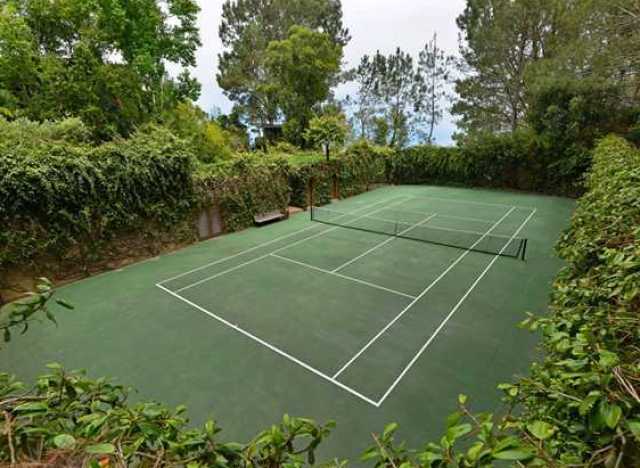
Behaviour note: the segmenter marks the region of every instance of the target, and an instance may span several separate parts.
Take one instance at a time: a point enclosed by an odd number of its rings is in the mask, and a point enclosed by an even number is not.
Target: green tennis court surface
[[[438,434],[445,416],[453,409],[458,392],[472,395],[477,409],[496,409],[500,400],[495,385],[528,368],[536,338],[516,328],[526,311],[542,311],[546,303],[550,282],[561,265],[553,253],[553,244],[568,222],[574,203],[565,199],[504,192],[431,187],[387,187],[316,209],[311,222],[309,213],[296,214],[288,221],[227,236],[62,288],[59,294],[76,305],[77,311],[59,313],[60,328],[44,324],[12,343],[1,355],[4,367],[29,380],[42,371],[45,362],[58,361],[69,367],[87,369],[93,375],[112,375],[138,389],[140,398],[161,400],[172,405],[187,403],[194,423],[214,416],[227,439],[246,440],[261,428],[278,420],[283,413],[336,420],[339,426],[324,448],[325,455],[354,458],[370,441],[370,433],[393,421],[401,423],[403,437],[416,445]]]

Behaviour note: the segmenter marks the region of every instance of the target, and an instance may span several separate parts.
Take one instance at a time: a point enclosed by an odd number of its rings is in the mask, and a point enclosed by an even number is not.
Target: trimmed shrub
[[[463,184],[469,181],[470,167],[469,161],[463,157],[461,152],[457,149],[425,145],[408,148],[398,151],[390,160],[388,167],[388,178],[395,183],[418,184],[432,184],[436,183],[451,184]]]

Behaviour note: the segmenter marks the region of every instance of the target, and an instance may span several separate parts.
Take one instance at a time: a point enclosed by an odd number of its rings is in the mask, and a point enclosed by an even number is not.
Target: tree
[[[426,131],[422,132],[427,143],[433,143],[434,130],[443,117],[443,102],[447,96],[447,87],[450,75],[453,59],[445,54],[444,50],[438,46],[437,36],[435,32],[433,37],[419,54],[418,67],[420,101],[418,102],[417,111],[421,121],[426,125]]]
[[[226,0],[223,5],[222,22],[219,29],[219,35],[225,50],[219,57],[218,82],[228,98],[234,102],[245,118],[255,125],[262,126],[276,123],[280,116],[279,96],[271,84],[271,79],[266,62],[267,49],[272,41],[281,41],[289,38],[290,28],[295,25],[305,27],[312,31],[325,33],[334,45],[343,47],[350,40],[349,31],[343,26],[341,0]],[[337,79],[337,70],[331,77],[332,82]]]
[[[285,136],[291,143],[299,145],[304,143],[304,133],[313,115],[313,107],[328,98],[332,82],[332,78],[339,71],[342,57],[342,46],[333,42],[328,34],[316,32],[300,26],[292,26],[288,38],[280,41],[272,41],[267,49],[265,63],[271,79],[267,86],[272,90],[272,94],[277,97],[279,105],[286,119]]]
[[[583,173],[588,167],[591,158],[590,154],[597,140],[612,132],[624,130],[631,119],[631,114],[620,106],[622,99],[622,86],[618,83],[593,77],[579,80],[569,76],[550,75],[546,78],[537,80],[527,91],[528,107],[527,123],[536,135],[539,148],[538,158],[545,158],[548,165],[553,169],[549,172],[560,179],[568,174]]]
[[[459,124],[466,132],[487,131],[512,131],[527,124],[530,100],[526,95],[541,81],[549,85],[549,78],[558,78],[560,88],[566,80],[595,80],[621,85],[625,91],[618,104],[623,108],[637,106],[640,99],[640,62],[638,58],[640,11],[637,0],[621,0],[613,2],[604,0],[568,1],[562,0],[468,0],[464,12],[457,19],[462,39],[460,51],[462,57],[460,68],[465,76],[456,82],[456,90],[459,97],[452,110],[461,117]]]
[[[333,145],[343,145],[348,132],[346,121],[344,114],[336,114],[334,115],[327,115],[313,118],[310,122],[309,127],[305,133],[305,138],[311,145],[323,145],[327,161],[329,161],[330,154],[330,150]]]
[[[387,56],[382,55],[378,50],[374,56],[364,56],[357,70],[351,73],[358,81],[361,94],[360,103],[362,124],[371,127],[370,131],[378,143],[396,147],[403,147],[408,142],[415,130],[416,119],[420,101],[421,79],[415,68],[413,58],[407,53],[398,48],[394,53]]]
[[[173,63],[184,68],[195,65],[195,50],[200,44],[196,22],[199,9],[194,0],[141,0],[134,2],[123,0],[102,1],[98,0],[1,0],[0,8],[0,107],[13,106],[10,114],[40,120],[77,116],[91,127],[97,138],[106,139],[118,134],[127,135],[137,126],[184,99],[195,99],[199,93],[199,84],[184,70],[175,80],[168,77],[166,63]]]
[[[465,10],[456,20],[461,32],[460,54],[462,59],[460,67],[464,77],[456,82],[456,91],[459,97],[451,112],[462,116],[459,125],[468,132],[481,131],[498,131],[513,130],[522,124],[526,114],[525,75],[527,65],[548,56],[555,33],[554,25],[562,7],[561,2],[554,0],[468,0]]]
[[[192,150],[202,162],[209,163],[231,158],[231,136],[214,121],[209,119],[205,112],[187,100],[178,104],[175,108],[165,112],[162,118],[163,123],[176,135],[188,142]]]
[[[378,111],[379,104],[374,87],[374,75],[371,69],[370,61],[368,56],[364,56],[361,60],[360,66],[347,72],[346,77],[348,81],[353,81],[358,84],[358,92],[353,96],[347,96],[342,103],[346,107],[352,109],[351,114],[352,126],[357,138],[364,139],[369,139],[372,135],[375,115]]]

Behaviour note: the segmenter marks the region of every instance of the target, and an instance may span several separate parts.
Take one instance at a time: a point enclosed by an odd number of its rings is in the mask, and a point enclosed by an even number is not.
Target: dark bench
[[[254,216],[254,220],[255,224],[259,226],[262,225],[281,220],[286,218],[286,214],[284,214],[280,211],[277,210],[258,214]]]

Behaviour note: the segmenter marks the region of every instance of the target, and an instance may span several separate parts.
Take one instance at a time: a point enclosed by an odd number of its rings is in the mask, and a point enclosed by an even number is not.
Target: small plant
[[[324,149],[326,160],[329,161],[331,147],[335,145],[342,145],[347,137],[348,129],[344,115],[341,114],[337,115],[329,115],[313,118],[310,122],[309,127],[305,133],[305,138],[311,145],[322,145]]]
[[[21,329],[21,334],[27,333],[30,325],[33,321],[40,321],[43,317],[52,322],[57,323],[55,317],[48,307],[50,301],[53,297],[55,292],[51,281],[45,278],[39,278],[35,292],[28,293],[27,297],[12,303],[6,305],[0,309],[0,330],[3,335],[3,339],[5,343],[10,342],[13,333],[15,329]],[[56,303],[68,309],[73,309],[73,306],[61,299],[55,299]]]

